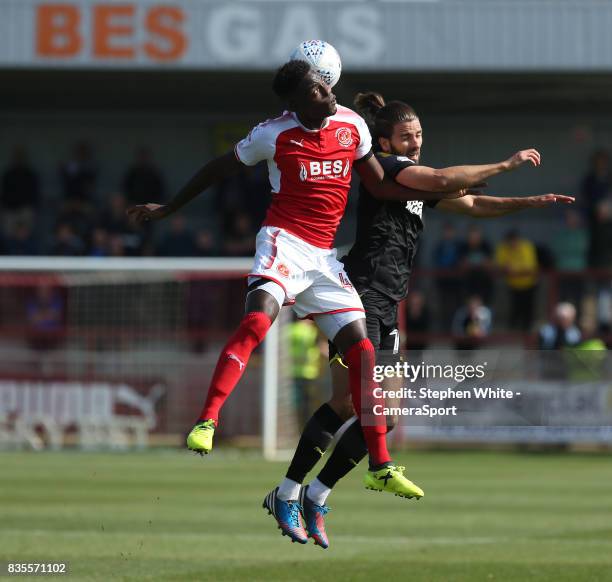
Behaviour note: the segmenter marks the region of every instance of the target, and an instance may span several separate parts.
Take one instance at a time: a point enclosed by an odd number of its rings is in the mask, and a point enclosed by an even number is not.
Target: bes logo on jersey
[[[346,178],[350,170],[350,159],[343,160],[339,160],[327,160],[317,161],[313,160],[299,163],[299,177],[301,181],[312,180],[324,180],[332,178]]]

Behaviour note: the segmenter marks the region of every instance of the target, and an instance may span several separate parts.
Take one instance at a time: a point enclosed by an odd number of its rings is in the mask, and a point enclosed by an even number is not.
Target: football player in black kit
[[[362,186],[359,194],[356,241],[343,261],[351,282],[360,294],[365,309],[368,335],[376,350],[399,351],[399,336],[397,326],[398,303],[406,297],[411,268],[423,226],[423,201],[398,202],[376,199]],[[327,548],[329,544],[324,525],[324,517],[328,510],[325,501],[335,484],[365,457],[367,450],[360,425],[353,409],[345,368],[334,346],[330,344],[330,360],[333,382],[332,398],[317,410],[306,424],[285,479],[301,484],[329,446],[335,433],[349,418],[356,418],[341,435],[332,454],[316,479],[301,489],[300,498],[301,511],[308,534],[320,547]],[[422,142],[422,129],[417,115],[409,105],[398,101],[386,103],[378,93],[358,94],[355,100],[356,110],[371,124],[375,153],[388,176],[407,187],[432,192],[473,187],[498,174],[515,169],[525,163],[540,164],[540,155],[534,148],[519,151],[507,160],[495,164],[462,166],[436,169],[418,165]],[[546,207],[556,203],[573,203],[573,197],[554,194],[523,197],[492,197],[475,192],[461,198],[424,202],[428,206],[451,212],[480,218],[500,216],[523,209]],[[365,484],[369,489],[376,489],[370,482]]]

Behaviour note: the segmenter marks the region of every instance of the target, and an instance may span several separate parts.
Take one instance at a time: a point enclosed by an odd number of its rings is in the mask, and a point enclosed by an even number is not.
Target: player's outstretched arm
[[[390,200],[438,200],[448,198],[457,198],[465,195],[465,191],[449,192],[430,192],[406,187],[385,176],[384,170],[374,155],[369,155],[355,162],[354,167],[360,177],[362,182],[368,191],[376,198]]]
[[[405,168],[399,172],[395,179],[401,184],[407,187],[423,190],[440,192],[453,191],[476,186],[490,178],[504,172],[515,169],[526,163],[530,163],[536,166],[540,166],[541,160],[539,152],[534,149],[526,149],[518,152],[506,160],[494,164],[478,165],[467,165],[450,167],[439,169],[416,165]]]
[[[236,158],[236,154],[232,151],[208,162],[191,178],[168,204],[164,205],[150,203],[150,204],[132,206],[127,211],[128,216],[137,222],[162,219],[177,211],[213,184],[241,170],[245,166]]]
[[[468,194],[462,198],[451,200],[441,200],[436,208],[455,213],[462,214],[477,218],[487,218],[500,216],[526,209],[547,207],[558,203],[571,204],[575,201],[574,197],[558,194],[550,194],[522,197],[499,197],[479,195]]]

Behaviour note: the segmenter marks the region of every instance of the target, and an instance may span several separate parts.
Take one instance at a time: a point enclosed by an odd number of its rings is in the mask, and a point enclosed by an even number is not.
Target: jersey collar
[[[326,118],[323,125],[320,129],[311,129],[304,126],[300,121],[296,113],[290,110],[289,113],[302,130],[311,133],[316,133],[326,128],[329,124],[331,116]]]

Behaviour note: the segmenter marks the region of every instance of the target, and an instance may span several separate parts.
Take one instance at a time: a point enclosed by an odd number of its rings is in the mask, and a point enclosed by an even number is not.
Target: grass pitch
[[[418,502],[364,490],[361,485],[362,465],[337,488],[328,501],[333,508],[327,519],[331,548],[325,551],[313,545],[292,544],[277,531],[274,520],[261,508],[262,498],[283,475],[285,463],[266,463],[254,456],[219,450],[203,459],[187,453],[167,452],[116,454],[54,453],[0,453],[0,560],[22,562],[70,561],[70,580],[259,581],[408,581],[412,582],[545,581],[600,582],[612,580],[612,463],[607,456],[526,455],[470,452],[418,452],[397,456],[409,468],[408,475],[425,489],[426,497]]]

